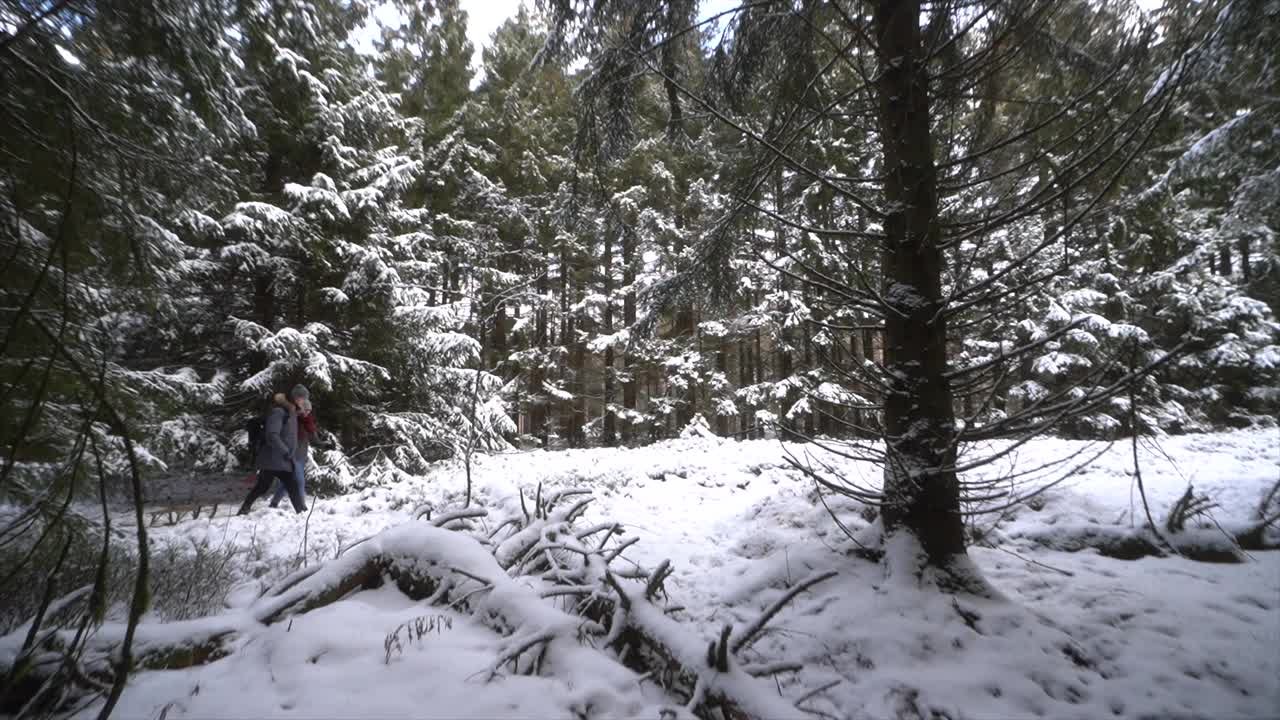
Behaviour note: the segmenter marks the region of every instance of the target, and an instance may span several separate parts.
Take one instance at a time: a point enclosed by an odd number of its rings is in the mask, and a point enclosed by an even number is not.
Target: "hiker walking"
[[[255,501],[269,491],[273,482],[278,481],[284,485],[296,512],[301,513],[307,509],[295,479],[293,459],[297,447],[298,431],[298,408],[282,393],[277,393],[273,398],[274,403],[266,419],[262,435],[255,450],[255,466],[258,470],[257,480],[240,509],[239,514],[247,514]]]
[[[311,438],[317,433],[318,427],[309,397],[309,390],[299,383],[289,393],[290,402],[297,408],[297,442],[293,457],[293,470],[299,493],[306,501],[305,482],[305,473],[308,460]],[[272,508],[276,508],[287,493],[287,487],[282,483],[277,483],[276,490],[270,502]]]

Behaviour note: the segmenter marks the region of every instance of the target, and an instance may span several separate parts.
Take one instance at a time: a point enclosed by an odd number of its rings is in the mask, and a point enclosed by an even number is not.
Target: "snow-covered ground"
[[[1005,516],[993,535],[998,547],[973,547],[969,553],[1005,601],[979,601],[885,584],[879,566],[847,555],[851,542],[814,499],[813,483],[785,463],[779,442],[671,441],[642,449],[521,453],[477,458],[474,468],[476,498],[483,506],[513,505],[520,490],[531,504],[536,488],[590,487],[597,498],[584,521],[620,520],[640,540],[626,555],[649,568],[668,558],[676,569],[667,587],[691,629],[711,640],[726,622],[739,627],[778,597],[787,583],[826,569],[840,572],[788,604],[750,654],[761,662],[798,661],[805,670],[777,676],[779,691],[792,700],[830,684],[804,705],[827,716],[975,718],[1057,718],[1144,717],[1271,718],[1280,716],[1280,552],[1257,553],[1244,565],[1205,564],[1175,557],[1127,561],[1040,549],[1018,537],[1029,529],[1086,524],[1129,526],[1143,510],[1133,494],[1129,445],[1119,444],[1031,504]],[[650,717],[666,701],[651,682],[576,671],[486,679],[502,639],[467,618],[411,601],[385,587],[241,637],[233,656],[196,669],[140,673],[124,694],[117,717],[468,717],[481,718]],[[310,517],[267,508],[263,500],[249,517],[201,519],[152,530],[158,542],[233,544],[248,551],[237,557],[244,579],[229,601],[228,616],[245,607],[285,566],[333,558],[343,545],[412,519],[416,507],[458,505],[465,482],[460,467],[451,463],[424,477],[339,498],[317,499]],[[1280,473],[1280,434],[1269,430],[1167,438],[1142,454],[1143,475],[1153,515],[1159,520],[1190,483],[1219,502],[1215,517],[1225,524],[1245,521]],[[1026,469],[1057,456],[1087,457],[1084,443],[1044,439],[1022,448],[1009,462]],[[388,659],[383,641],[399,624],[423,615],[435,618],[435,630]],[[850,501],[828,498],[846,527],[857,533],[867,522]],[[874,487],[877,475],[870,465],[832,461],[844,474]]]

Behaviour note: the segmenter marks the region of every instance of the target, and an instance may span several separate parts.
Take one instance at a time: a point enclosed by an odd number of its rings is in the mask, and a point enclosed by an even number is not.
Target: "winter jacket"
[[[309,413],[305,415],[297,415],[297,422],[298,427],[296,447],[292,458],[297,462],[306,463],[308,459],[310,442],[318,430],[317,422],[314,413]]]
[[[256,469],[293,472],[293,459],[298,440],[298,416],[282,407],[274,407],[267,418],[261,443],[256,455]]]

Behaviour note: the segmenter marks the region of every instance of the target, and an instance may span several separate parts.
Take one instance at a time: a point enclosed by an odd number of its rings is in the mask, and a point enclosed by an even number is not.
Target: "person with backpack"
[[[293,459],[297,447],[298,429],[297,407],[282,393],[276,393],[273,398],[274,402],[265,420],[260,438],[252,445],[254,453],[254,464],[258,471],[256,481],[237,514],[243,515],[249,512],[254,502],[270,490],[273,482],[279,481],[284,485],[296,512],[300,513],[307,510],[295,479]]]
[[[293,457],[294,475],[300,495],[306,500],[305,483],[305,473],[311,441],[318,429],[309,396],[309,390],[299,383],[290,391],[289,398],[291,402],[297,409],[298,430],[296,447]],[[276,508],[288,492],[283,483],[279,483],[270,502],[271,508]]]

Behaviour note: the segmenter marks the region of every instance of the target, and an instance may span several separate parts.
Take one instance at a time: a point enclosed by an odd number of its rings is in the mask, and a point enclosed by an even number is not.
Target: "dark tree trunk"
[[[678,406],[675,419],[677,427],[673,428],[676,433],[680,432],[692,421],[695,410],[697,394],[697,382],[690,382],[686,390],[683,403]],[[680,310],[677,314],[677,337],[689,337],[693,343],[697,343],[697,321],[695,312],[692,307],[687,307]]]
[[[967,579],[958,563],[966,554],[955,462],[955,430],[951,388],[945,376],[947,331],[941,287],[943,264],[939,243],[937,181],[930,124],[929,82],[920,33],[921,0],[878,0],[872,22],[883,60],[876,86],[878,98],[878,124],[884,156],[886,202],[883,294],[894,311],[886,313],[884,361],[894,376],[885,403],[886,458],[882,515],[889,575],[910,574],[920,579],[928,567],[951,571],[952,583]]]
[[[1232,275],[1232,266],[1231,251],[1229,245],[1223,243],[1219,249],[1219,268],[1218,272],[1223,276],[1228,277]]]
[[[541,441],[543,447],[546,447],[549,438],[546,420],[546,396],[543,387],[545,380],[545,361],[540,353],[530,371],[529,380],[529,418],[530,432]],[[535,331],[535,345],[545,353],[548,343],[548,320],[546,308],[540,305],[536,310]],[[549,283],[544,262],[544,269],[537,282],[537,291],[540,297],[546,297],[549,289]]]
[[[615,390],[614,352],[612,344],[605,349],[603,372],[603,395],[604,411],[602,423],[602,443],[607,446],[617,445],[616,415],[613,409]],[[613,333],[613,239],[613,230],[609,229],[605,234],[602,266],[604,277],[604,287],[605,305],[603,311],[603,331],[607,336]]]
[[[569,311],[570,280],[569,251],[567,240],[561,239],[559,267],[560,315],[561,313],[560,344],[571,354],[570,361],[561,373],[563,389],[571,392],[575,375],[572,355],[573,339],[576,334],[572,317]],[[557,403],[559,419],[560,435],[565,442],[573,444],[573,401],[560,399]]]
[[[636,323],[636,296],[633,288],[635,280],[635,253],[634,234],[628,227],[622,227],[622,245],[623,283],[626,288],[623,307],[624,323],[627,328],[631,328]],[[623,386],[623,406],[628,412],[628,416],[633,417],[638,405],[638,391],[632,355],[629,349],[624,349],[622,362],[625,375]],[[625,441],[630,443],[633,435],[631,421],[628,417],[621,432]]]
[[[753,382],[753,372],[751,360],[751,347],[747,337],[743,336],[738,341],[738,350],[739,388],[749,387]],[[752,413],[749,407],[740,407],[740,417],[739,428],[740,438],[750,439]]]
[[[254,279],[254,291],[253,296],[255,316],[259,324],[266,328],[271,329],[274,322],[275,310],[274,276],[269,274],[259,274]]]
[[[774,381],[781,382],[787,380],[793,373],[793,358],[790,350],[794,336],[794,331],[785,328],[785,317],[777,332],[777,341],[774,348],[775,372]],[[796,399],[794,392],[788,391],[776,408],[778,429],[787,437],[791,436],[791,424],[785,416]],[[779,163],[775,172],[773,193],[775,206],[780,216],[785,208],[785,198],[783,182],[783,165]],[[779,219],[774,228],[775,252],[780,263],[787,250],[787,226]],[[785,295],[790,288],[789,277],[784,273],[779,273],[779,290]],[[790,299],[787,298],[787,309],[790,310]]]
[[[493,314],[490,347],[491,352],[488,367],[496,370],[505,360],[507,356],[508,346],[507,329],[509,325],[507,321],[507,311],[505,305],[499,304],[494,310]]]
[[[1250,258],[1251,252],[1250,241],[1248,236],[1240,236],[1238,243],[1238,249],[1242,273],[1242,277],[1245,282],[1251,282],[1251,276]]]
[[[575,395],[571,401],[571,419],[568,436],[572,447],[586,447],[585,427],[587,415],[586,396],[587,384],[586,361],[586,349],[583,337],[591,329],[585,326],[586,315],[574,320],[571,325],[572,330],[565,339],[571,348],[570,359],[572,378],[571,392]],[[586,290],[582,268],[575,266],[572,271],[573,303],[576,304],[582,300]]]
[[[757,328],[754,337],[754,359],[752,364],[755,372],[755,385],[764,382],[764,363],[761,334]],[[763,438],[764,432],[758,421],[753,420],[754,436],[757,438]]]
[[[730,342],[726,334],[716,338],[717,345],[716,360],[716,369],[723,376],[726,383],[730,382],[729,365]],[[730,416],[718,413],[718,407],[711,410],[716,415],[716,432],[721,436],[728,436],[732,434]]]
[[[574,380],[572,390],[575,396],[571,401],[572,407],[571,422],[569,435],[570,443],[573,447],[586,447],[585,427],[587,414],[586,399],[585,344],[575,338],[572,345],[571,363]]]

